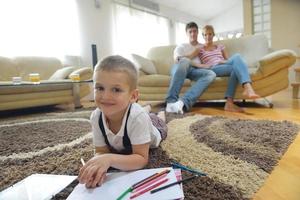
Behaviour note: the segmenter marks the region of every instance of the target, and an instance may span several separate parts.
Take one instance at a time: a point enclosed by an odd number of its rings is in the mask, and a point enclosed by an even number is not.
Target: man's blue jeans
[[[236,90],[236,87],[238,84],[251,83],[251,80],[249,74],[247,65],[243,59],[242,58],[240,54],[233,54],[235,55],[231,56],[225,64],[219,64],[211,67],[210,69],[216,73],[216,76],[222,77],[227,76],[229,76],[228,84],[226,93],[225,94],[225,98],[229,98],[227,97],[233,98]]]
[[[188,110],[195,104],[199,97],[206,89],[211,82],[215,79],[216,75],[212,70],[198,68],[191,66],[190,60],[184,58],[177,63],[172,66],[171,72],[171,76],[172,76],[169,88],[166,99],[166,103],[173,103],[178,101],[181,88],[182,88],[184,81],[187,78],[195,82],[187,92],[180,98],[183,102],[186,110]]]

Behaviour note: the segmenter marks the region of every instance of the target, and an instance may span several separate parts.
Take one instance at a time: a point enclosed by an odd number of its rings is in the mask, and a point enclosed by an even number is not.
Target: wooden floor
[[[296,138],[280,161],[278,166],[273,171],[262,187],[253,198],[255,200],[300,200],[300,131]],[[272,109],[264,107],[249,105],[246,109],[246,114],[238,113],[232,113],[223,111],[221,106],[217,108],[211,107],[198,107],[193,109],[192,112],[210,115],[219,115],[233,117],[252,119],[261,119],[284,120],[292,121],[300,124],[300,99],[292,99],[292,95],[291,88],[267,98],[275,105]]]
[[[278,166],[273,171],[262,187],[253,198],[255,200],[300,200],[300,131],[295,140],[291,145],[288,150],[280,161]],[[300,124],[300,99],[292,99],[292,93],[290,88],[268,98],[275,106],[271,108],[257,104],[249,103],[245,105],[246,113],[238,113],[226,112],[222,109],[224,104],[219,102],[213,103],[198,103],[192,110],[192,112],[207,115],[215,115],[240,118],[253,119],[289,120]],[[163,105],[160,103],[149,102],[156,107]]]

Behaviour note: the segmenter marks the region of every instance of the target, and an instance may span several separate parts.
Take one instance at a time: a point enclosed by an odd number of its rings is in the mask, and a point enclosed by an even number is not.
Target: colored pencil
[[[131,199],[135,198],[153,189],[166,182],[170,179],[166,178],[156,183],[145,189],[133,194],[134,195],[130,196],[130,200]]]
[[[187,167],[187,166],[182,165],[178,163],[172,162],[171,165],[176,168],[179,168],[183,170],[188,171],[192,173],[196,174],[200,176],[207,176],[207,174],[201,172]]]
[[[170,170],[168,169],[166,169],[158,173],[156,173],[138,182],[133,185],[132,184],[132,189],[135,189],[154,179],[164,174],[166,174],[170,172]]]
[[[128,193],[132,192],[132,188],[131,187],[129,188],[120,195],[117,199],[118,200],[120,200],[125,197]]]
[[[151,194],[155,193],[168,188],[181,183],[189,181],[197,177],[199,177],[199,175],[196,175],[189,177],[185,179],[183,179],[179,181],[174,182],[164,186],[150,191]]]
[[[155,173],[152,175],[143,179],[140,181],[134,184],[121,194],[117,199],[117,200],[121,200],[123,198],[129,193],[136,189],[153,180],[161,176],[170,172],[170,170],[168,169],[166,169],[160,172]],[[154,180],[153,182],[155,182]]]
[[[138,182],[132,185],[131,187],[134,188],[141,183],[146,181],[146,180],[151,178],[155,176],[157,176],[155,175],[159,173],[155,173],[151,175],[150,176],[145,178]]]
[[[167,174],[164,174],[160,176],[142,185],[134,189],[132,192],[135,193],[143,189],[144,189],[149,186],[161,180],[167,176]]]

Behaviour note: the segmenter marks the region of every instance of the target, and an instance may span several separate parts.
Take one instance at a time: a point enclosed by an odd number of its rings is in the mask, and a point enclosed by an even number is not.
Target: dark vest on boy
[[[129,117],[131,106],[130,106],[128,110],[127,117],[126,115],[126,120],[124,129],[123,142],[124,149],[122,151],[118,151],[112,146],[110,144],[107,137],[105,129],[103,124],[102,115],[102,111],[100,114],[99,121],[98,121],[101,132],[104,138],[105,142],[108,147],[110,151],[110,152],[115,153],[124,154],[129,155],[127,154],[132,154],[132,146],[130,140],[128,136],[127,127],[127,122]]]

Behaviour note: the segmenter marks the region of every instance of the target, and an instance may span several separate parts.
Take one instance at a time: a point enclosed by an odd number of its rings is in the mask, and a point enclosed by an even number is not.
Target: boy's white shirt
[[[150,148],[155,148],[159,146],[161,139],[160,133],[157,128],[153,126],[149,115],[139,104],[133,103],[131,107],[130,113],[128,119],[127,126],[127,130],[128,136],[132,145],[136,145],[150,143]],[[99,108],[95,109],[92,113],[90,119],[92,127],[94,145],[97,147],[101,147],[106,146],[104,138],[99,127],[98,121],[101,113],[102,113],[102,117],[103,123],[108,140],[111,146],[113,146],[116,150],[120,150],[124,149],[123,142],[123,138],[126,119],[128,111],[129,106],[123,118],[121,127],[118,133],[114,134],[108,127],[105,116],[104,115]]]
[[[178,56],[184,56],[192,53],[196,48],[200,48],[201,46],[201,45],[199,42],[198,44],[194,46],[189,43],[184,43],[179,45],[174,49],[174,50],[173,54],[174,58],[175,61]],[[194,63],[201,64],[201,61],[199,57],[197,56],[192,59],[193,64]]]

